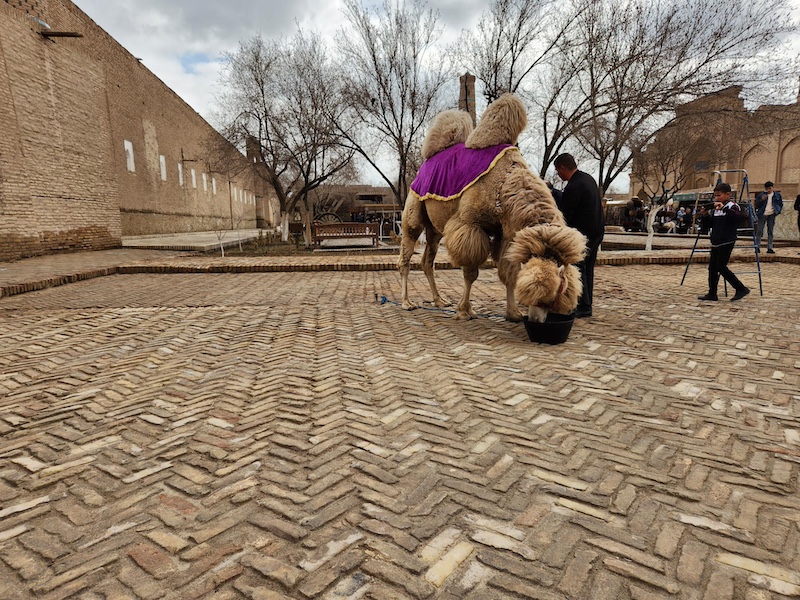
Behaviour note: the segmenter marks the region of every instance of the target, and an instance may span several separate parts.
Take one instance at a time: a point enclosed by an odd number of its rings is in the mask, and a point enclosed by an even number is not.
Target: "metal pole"
[[[685,279],[689,268],[692,262],[692,257],[696,250],[700,235],[700,228],[698,228],[698,232],[695,239],[693,247],[682,278],[680,284],[683,285]]]

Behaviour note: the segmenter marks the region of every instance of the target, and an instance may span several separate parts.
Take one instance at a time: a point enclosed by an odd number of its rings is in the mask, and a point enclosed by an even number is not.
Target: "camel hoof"
[[[444,308],[452,305],[452,303],[447,301],[440,297],[435,299],[434,300],[434,305],[438,308]]]
[[[401,306],[403,309],[409,311],[414,310],[418,308],[418,305],[410,301],[404,301]]]
[[[505,317],[507,321],[512,322],[521,322],[522,320],[522,314],[520,313],[507,313]]]
[[[477,315],[473,312],[459,311],[456,312],[455,319],[458,320],[469,320],[477,318]]]

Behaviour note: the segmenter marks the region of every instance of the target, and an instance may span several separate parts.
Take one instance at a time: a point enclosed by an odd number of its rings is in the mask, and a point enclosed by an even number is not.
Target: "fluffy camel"
[[[408,297],[408,276],[416,242],[424,229],[427,239],[421,266],[428,280],[435,306],[448,306],[437,290],[434,275],[434,263],[439,244],[443,237],[451,262],[463,270],[464,290],[455,315],[458,320],[477,317],[471,305],[470,292],[481,266],[491,254],[497,265],[499,278],[506,288],[506,320],[519,321],[523,318],[516,301],[528,307],[528,319],[542,323],[549,311],[566,314],[574,310],[581,291],[580,275],[574,264],[582,259],[585,249],[585,238],[581,233],[567,226],[546,184],[529,168],[515,144],[528,121],[522,102],[512,94],[505,94],[489,106],[474,131],[469,115],[464,111],[448,110],[436,116],[424,141],[422,149],[423,163],[406,201],[402,219],[402,240],[398,266],[402,282],[402,307],[409,310],[417,307]],[[465,163],[469,172],[465,174],[461,168]]]

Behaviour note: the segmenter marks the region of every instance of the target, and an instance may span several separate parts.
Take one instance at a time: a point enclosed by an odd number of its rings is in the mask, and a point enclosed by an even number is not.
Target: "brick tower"
[[[474,125],[476,121],[475,92],[475,76],[468,73],[466,73],[460,77],[460,95],[458,108],[469,113],[472,119]]]

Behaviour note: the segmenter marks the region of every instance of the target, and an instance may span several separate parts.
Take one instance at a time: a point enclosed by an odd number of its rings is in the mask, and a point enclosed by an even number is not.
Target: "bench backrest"
[[[318,223],[314,224],[314,233],[315,237],[354,237],[377,236],[379,224],[375,223],[344,222],[342,223]]]

